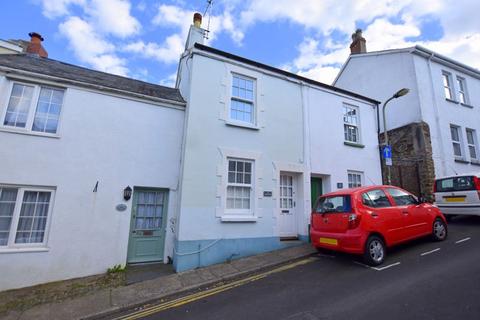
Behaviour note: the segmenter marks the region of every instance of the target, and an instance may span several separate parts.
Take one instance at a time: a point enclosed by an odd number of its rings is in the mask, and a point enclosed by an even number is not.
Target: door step
[[[293,236],[289,237],[280,237],[280,241],[297,241],[299,240],[298,236]]]

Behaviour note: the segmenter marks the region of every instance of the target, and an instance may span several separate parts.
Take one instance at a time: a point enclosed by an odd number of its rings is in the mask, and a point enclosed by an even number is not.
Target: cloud
[[[69,14],[69,6],[73,4],[84,6],[87,0],[41,0],[42,6],[43,7],[42,12],[43,15],[50,19],[52,19]]]
[[[68,39],[70,46],[79,60],[90,65],[96,69],[102,71],[122,75],[128,74],[128,70],[126,67],[126,61],[118,57],[115,53],[115,46],[101,38],[89,23],[78,17],[74,16],[68,18],[66,21],[59,25],[59,32]]]
[[[92,18],[95,25],[100,31],[123,38],[133,35],[138,34],[141,28],[139,21],[130,14],[131,4],[125,0],[92,0],[91,5],[85,8],[86,12]]]
[[[135,53],[148,58],[153,58],[161,62],[168,64],[173,63],[177,63],[179,60],[179,58],[184,49],[184,41],[179,34],[174,34],[168,37],[167,37],[164,43],[160,44],[152,42],[146,43],[142,41],[133,42],[125,46],[122,50],[128,52]]]
[[[173,87],[175,86],[177,74],[176,72],[175,72],[171,74],[166,78],[159,81],[159,84],[164,86]]]

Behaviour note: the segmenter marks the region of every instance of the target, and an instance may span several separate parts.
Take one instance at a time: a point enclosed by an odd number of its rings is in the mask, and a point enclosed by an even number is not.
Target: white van
[[[446,217],[457,215],[480,215],[480,173],[476,173],[474,174],[469,174],[450,176],[437,179],[435,181],[434,187],[435,203]]]

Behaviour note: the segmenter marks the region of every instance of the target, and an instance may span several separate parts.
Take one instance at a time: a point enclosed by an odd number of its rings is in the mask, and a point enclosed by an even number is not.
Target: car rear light
[[[476,188],[479,199],[480,199],[480,178],[475,176],[472,178],[474,179],[474,183]]]
[[[348,217],[348,221],[349,229],[354,229],[359,226],[360,222],[361,216],[355,213],[350,213]]]

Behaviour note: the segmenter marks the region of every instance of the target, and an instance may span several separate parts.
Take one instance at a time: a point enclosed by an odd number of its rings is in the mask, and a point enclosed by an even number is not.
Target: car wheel
[[[384,242],[380,237],[376,236],[370,236],[367,240],[365,248],[364,257],[365,262],[369,265],[376,266],[381,264],[384,262],[386,254],[386,248]]]
[[[432,236],[435,241],[442,241],[446,239],[447,237],[448,232],[446,223],[441,219],[440,218],[436,218],[433,224]]]

